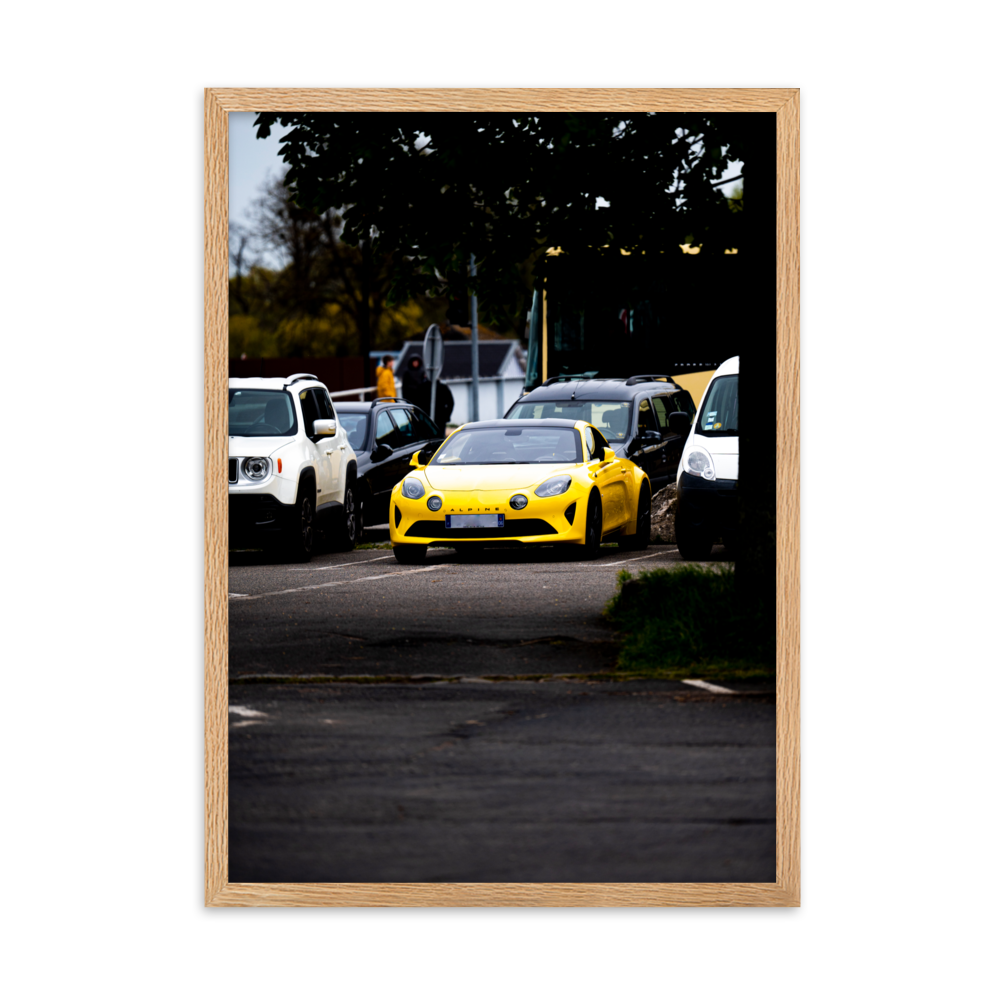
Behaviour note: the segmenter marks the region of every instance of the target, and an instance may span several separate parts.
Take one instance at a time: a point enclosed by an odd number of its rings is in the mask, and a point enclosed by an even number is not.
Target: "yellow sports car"
[[[414,470],[391,490],[390,536],[396,560],[408,564],[422,562],[428,545],[444,545],[465,553],[489,542],[577,545],[585,558],[595,556],[604,538],[612,538],[625,548],[644,549],[649,544],[651,491],[648,476],[637,464],[615,455],[595,426],[582,421],[545,419],[487,421],[467,424],[452,433],[431,458],[424,452],[411,461]]]

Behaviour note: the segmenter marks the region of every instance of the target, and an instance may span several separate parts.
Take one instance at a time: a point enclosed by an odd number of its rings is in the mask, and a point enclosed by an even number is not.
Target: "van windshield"
[[[712,383],[702,404],[695,429],[696,434],[709,437],[727,437],[738,436],[738,375],[717,377]]]

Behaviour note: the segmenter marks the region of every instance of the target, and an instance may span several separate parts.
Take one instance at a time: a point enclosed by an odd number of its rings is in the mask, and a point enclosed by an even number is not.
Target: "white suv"
[[[307,561],[315,550],[317,529],[323,530],[337,550],[353,549],[359,529],[355,482],[357,471],[356,455],[338,418],[326,387],[312,375],[298,374],[283,378],[229,378],[229,547],[279,547],[295,559]]]

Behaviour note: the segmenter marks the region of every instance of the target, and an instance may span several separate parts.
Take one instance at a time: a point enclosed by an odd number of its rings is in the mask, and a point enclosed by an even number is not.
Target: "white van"
[[[738,418],[738,392],[739,358],[735,357],[724,362],[716,371],[707,387],[682,454],[679,467],[675,530],[679,554],[686,560],[704,560],[710,556],[713,545],[720,537],[731,553],[735,553],[736,534],[738,518],[737,489],[739,454]]]

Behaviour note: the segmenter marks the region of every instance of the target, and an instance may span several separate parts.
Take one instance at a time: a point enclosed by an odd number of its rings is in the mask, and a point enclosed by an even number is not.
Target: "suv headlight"
[[[705,451],[699,448],[692,448],[684,459],[685,471],[709,481],[715,480],[716,476],[714,464],[710,455]]]
[[[244,459],[242,465],[243,471],[247,478],[253,481],[259,481],[264,479],[270,474],[270,459],[263,457],[250,457]]]
[[[406,478],[403,482],[402,491],[403,495],[410,499],[419,499],[424,495],[425,489],[422,483],[417,478]]]
[[[534,490],[536,496],[543,497],[554,497],[566,492],[569,488],[571,484],[571,477],[567,475],[563,475],[549,478]]]

